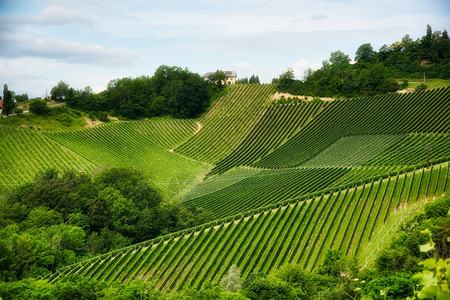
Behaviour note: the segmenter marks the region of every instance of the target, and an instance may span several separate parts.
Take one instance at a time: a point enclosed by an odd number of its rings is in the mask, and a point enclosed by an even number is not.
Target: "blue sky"
[[[31,97],[45,96],[58,81],[63,80],[76,89],[81,89],[88,85],[98,92],[104,89],[111,79],[129,76],[152,75],[159,65],[179,66],[200,74],[219,69],[237,71],[240,78],[257,74],[264,83],[279,75],[290,67],[294,69],[298,78],[302,78],[304,71],[308,68],[318,68],[332,51],[341,50],[353,58],[356,50],[361,44],[370,43],[376,51],[384,44],[390,44],[401,39],[407,33],[414,39],[424,35],[427,23],[435,30],[450,30],[450,1],[420,0],[377,1],[287,0],[274,1],[256,0],[237,1],[195,0],[148,1],[142,0],[117,1],[113,0],[41,0],[0,0],[0,84],[7,83],[9,88],[19,94],[27,92]]]

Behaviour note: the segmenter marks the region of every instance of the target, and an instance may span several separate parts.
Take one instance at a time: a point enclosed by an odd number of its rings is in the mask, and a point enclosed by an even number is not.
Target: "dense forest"
[[[407,34],[399,41],[393,43],[389,46],[383,45],[377,53],[370,43],[363,44],[356,50],[354,62],[352,65],[350,56],[339,50],[331,53],[328,60],[323,61],[321,68],[314,71],[310,69],[305,72],[304,80],[296,80],[292,68],[274,80],[278,85],[280,91],[298,95],[304,95],[328,97],[352,97],[373,95],[395,91],[408,84],[406,78],[439,78],[446,79],[450,78],[450,41],[447,31],[433,31],[428,24],[425,36],[414,40]],[[403,82],[399,84],[396,79],[402,79]]]

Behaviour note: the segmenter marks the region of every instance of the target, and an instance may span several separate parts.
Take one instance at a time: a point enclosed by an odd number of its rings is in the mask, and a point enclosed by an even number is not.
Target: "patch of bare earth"
[[[84,119],[86,123],[86,127],[92,127],[96,126],[100,124],[102,124],[102,122],[97,120],[96,121],[92,121],[90,118],[86,117]]]
[[[288,99],[289,98],[298,98],[299,100],[306,101],[311,101],[315,99],[319,99],[323,101],[332,101],[336,100],[334,98],[326,97],[317,97],[301,95],[294,95],[287,93],[276,92],[272,97],[273,100],[278,100],[282,98]]]

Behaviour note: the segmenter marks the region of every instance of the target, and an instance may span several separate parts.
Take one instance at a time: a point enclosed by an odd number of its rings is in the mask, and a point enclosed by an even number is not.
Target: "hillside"
[[[117,280],[127,282],[137,278],[158,282],[156,288],[164,290],[180,289],[185,285],[192,285],[200,288],[207,280],[218,281],[233,263],[241,269],[244,279],[251,273],[266,272],[287,262],[299,264],[304,267],[310,269],[322,263],[327,249],[339,249],[368,263],[373,257],[380,242],[384,241],[403,218],[417,210],[427,198],[438,196],[447,192],[449,166],[447,162],[428,169],[421,169],[375,181],[306,199],[295,199],[268,207],[246,212],[234,217],[163,237],[107,254],[69,267],[61,270],[50,277],[53,281],[70,274],[77,274],[107,281]],[[332,226],[339,223],[343,226]]]
[[[6,163],[0,167],[0,187],[5,188],[29,182],[37,172],[52,166],[58,170],[74,169],[90,175],[110,166],[126,166],[145,171],[162,195],[165,203],[206,212],[209,218],[207,223],[113,251],[60,269],[45,277],[55,284],[72,274],[109,282],[130,282],[136,278],[154,282],[157,290],[172,291],[191,286],[199,288],[211,281],[217,284],[234,263],[239,267],[244,280],[256,273],[267,274],[286,263],[298,264],[307,270],[313,270],[324,262],[328,250],[340,250],[347,256],[356,258],[361,267],[372,265],[381,245],[392,238],[392,234],[403,222],[423,210],[424,206],[448,193],[450,148],[449,135],[450,87],[403,94],[394,94],[324,102],[320,101],[285,103],[273,103],[274,84],[228,86],[222,97],[215,100],[207,112],[198,119],[174,119],[160,118],[132,121],[124,121],[82,129],[53,132],[27,129],[0,125],[0,155]]]

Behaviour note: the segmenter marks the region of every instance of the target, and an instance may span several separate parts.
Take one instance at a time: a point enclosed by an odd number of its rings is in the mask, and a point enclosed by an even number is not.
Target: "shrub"
[[[420,84],[415,87],[415,91],[417,92],[427,89],[427,85],[424,83],[422,83]]]
[[[105,122],[109,122],[108,116],[107,112],[103,111],[100,111],[96,113],[96,116],[99,121]]]
[[[30,112],[31,112],[37,115],[45,115],[51,112],[50,108],[48,106],[46,101],[41,99],[35,99],[30,102],[29,108]]]

